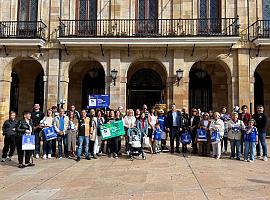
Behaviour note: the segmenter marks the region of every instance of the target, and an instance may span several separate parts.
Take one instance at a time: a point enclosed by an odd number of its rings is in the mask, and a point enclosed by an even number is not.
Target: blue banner
[[[188,132],[184,132],[183,134],[182,132],[181,140],[182,144],[190,144],[191,142],[191,134]]]
[[[220,134],[218,131],[213,131],[211,135],[211,141],[212,143],[216,143],[221,141]]]
[[[88,108],[104,108],[109,107],[110,103],[110,96],[108,95],[89,95],[88,98]]]
[[[205,129],[197,129],[197,141],[207,141],[207,133]]]
[[[46,139],[46,141],[53,140],[51,139],[56,139],[57,138],[57,134],[54,129],[53,127],[49,127],[47,128],[43,128],[44,135]]]
[[[35,135],[23,135],[22,138],[22,150],[35,150]]]

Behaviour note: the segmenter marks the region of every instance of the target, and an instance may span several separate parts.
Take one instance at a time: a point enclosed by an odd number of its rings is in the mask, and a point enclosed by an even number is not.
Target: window
[[[77,25],[77,30],[79,35],[94,35],[96,34],[97,22],[97,0],[77,0],[77,15],[76,13],[77,19],[79,21]]]
[[[263,20],[270,20],[270,0],[263,0]]]
[[[36,36],[37,22],[38,4],[38,0],[19,0],[18,5],[18,26],[17,35],[20,37],[34,37]]]
[[[157,34],[158,32],[158,1],[154,0],[137,0],[136,3],[136,14],[137,24],[136,22],[137,28],[137,34],[141,35],[142,34],[147,34],[145,35],[153,34]]]
[[[200,0],[199,3],[199,19],[200,17],[199,26],[199,30],[200,34],[219,33],[221,32],[221,0]]]

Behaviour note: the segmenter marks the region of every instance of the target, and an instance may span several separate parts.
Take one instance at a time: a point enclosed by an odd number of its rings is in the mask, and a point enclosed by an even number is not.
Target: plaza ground
[[[40,159],[34,161],[37,166],[21,169],[17,168],[17,156],[14,156],[13,161],[0,164],[0,199],[4,200],[11,199],[39,200],[40,199],[78,199],[105,200],[109,199],[126,200],[167,199],[171,200],[190,199],[194,200],[213,199],[228,199],[232,200],[239,199],[270,199],[270,160],[266,162],[256,159],[255,163],[246,163],[242,161],[231,160],[226,156],[219,160],[208,157],[204,157],[194,156],[189,154],[185,157],[181,154],[175,154],[163,153],[159,155],[153,155],[147,154],[147,160],[136,159],[130,162],[125,156],[120,157],[118,160],[104,156],[101,159],[88,161],[83,159],[78,163],[71,159],[66,159],[58,160],[54,159],[46,160]]]

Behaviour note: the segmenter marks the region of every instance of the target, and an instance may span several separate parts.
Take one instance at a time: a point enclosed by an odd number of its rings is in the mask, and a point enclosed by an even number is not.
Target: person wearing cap
[[[260,158],[261,154],[261,147],[259,146],[262,146],[263,154],[263,160],[266,161],[267,161],[267,151],[266,136],[266,132],[267,128],[268,118],[264,111],[264,107],[262,105],[258,105],[257,107],[257,111],[253,116],[254,121],[255,119],[256,124],[257,125],[255,125],[258,131],[258,137],[259,141],[256,147],[257,151],[257,157]]]
[[[224,124],[223,120],[220,119],[220,114],[219,112],[215,112],[213,116],[214,116],[214,118],[211,122],[209,128],[210,132],[210,136],[214,131],[216,131],[218,132],[220,136],[220,140],[222,140],[222,138],[224,134]],[[213,153],[213,157],[217,159],[220,159],[221,153],[221,141],[216,141],[217,142],[212,142]]]
[[[228,121],[227,126],[228,138],[230,142],[231,148],[231,152],[230,159],[234,159],[236,155],[236,161],[237,160],[240,160],[241,144],[241,140],[244,129],[245,131],[245,126],[243,122],[243,121],[238,119],[238,114],[237,112],[233,112],[231,115],[231,117],[232,119]],[[236,154],[235,153],[235,148],[236,150]]]
[[[244,135],[245,143],[244,156],[244,160],[245,162],[249,161],[250,162],[254,162],[254,154],[256,146],[257,143],[258,145],[258,131],[256,127],[255,128],[255,123],[256,123],[254,119],[250,119],[248,123],[248,125],[245,130],[245,137]],[[250,159],[248,161],[248,155],[250,155]]]
[[[199,114],[197,109],[193,108],[192,107],[191,114],[191,115],[189,119],[189,126],[191,134],[192,144],[192,152],[193,154],[197,154],[198,153],[198,149],[196,139],[197,131],[198,125],[199,127],[200,119]]]
[[[179,147],[180,143],[180,131],[182,131],[182,115],[180,111],[176,110],[176,106],[174,103],[171,105],[171,109],[167,114],[167,121],[166,123],[167,131],[171,132],[170,133],[170,141],[171,153],[174,153],[174,140],[176,140],[176,152],[179,153],[180,153]]]

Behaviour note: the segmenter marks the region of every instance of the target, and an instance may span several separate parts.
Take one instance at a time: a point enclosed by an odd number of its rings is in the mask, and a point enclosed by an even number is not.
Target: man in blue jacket
[[[167,129],[170,133],[170,141],[171,153],[174,153],[174,140],[176,140],[176,153],[180,153],[179,147],[180,141],[180,132],[182,129],[182,117],[181,112],[176,110],[176,107],[174,103],[171,106],[171,110],[168,112],[167,117]]]

